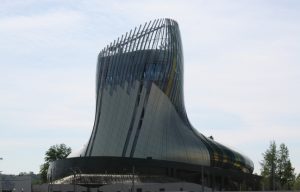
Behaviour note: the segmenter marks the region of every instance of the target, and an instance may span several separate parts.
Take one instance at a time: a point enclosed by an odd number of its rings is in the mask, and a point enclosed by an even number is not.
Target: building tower
[[[183,89],[183,57],[180,33],[177,22],[170,19],[158,19],[141,25],[126,33],[99,52],[96,77],[96,112],[93,130],[90,138],[87,144],[79,153],[70,155],[67,159],[57,161],[51,164],[48,174],[53,179],[58,179],[71,174],[70,170],[75,167],[84,173],[100,173],[109,172],[113,173],[128,169],[133,165],[140,173],[161,174],[177,177],[184,172],[205,168],[209,170],[216,169],[225,171],[233,171],[243,174],[251,174],[253,170],[253,164],[250,159],[202,134],[195,129],[188,120],[184,104]]]

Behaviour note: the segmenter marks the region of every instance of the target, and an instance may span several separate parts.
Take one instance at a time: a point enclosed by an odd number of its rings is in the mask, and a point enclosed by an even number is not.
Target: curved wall
[[[180,34],[177,22],[170,19],[158,19],[135,28],[119,38],[101,51],[98,58],[96,81],[96,113],[93,131],[87,147],[83,149],[79,157],[113,157],[151,159],[177,162],[228,169],[234,169],[249,173],[253,172],[253,164],[251,160],[237,152],[212,140],[197,132],[189,122],[184,105],[183,92],[183,58]]]

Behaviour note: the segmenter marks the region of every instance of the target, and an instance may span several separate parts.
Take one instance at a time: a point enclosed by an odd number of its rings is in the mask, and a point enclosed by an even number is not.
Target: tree
[[[66,146],[65,144],[59,144],[51,146],[46,152],[45,155],[45,163],[40,166],[40,169],[41,179],[43,183],[47,182],[47,174],[50,163],[51,162],[61,159],[65,159],[71,152],[71,148]]]
[[[35,173],[31,171],[29,172],[21,172],[20,171],[19,176],[30,176],[31,178],[31,183],[34,184],[41,184],[41,179],[40,174],[35,174]]]
[[[286,145],[282,143],[279,148],[279,150],[277,150],[275,140],[270,143],[269,149],[264,153],[263,154],[263,161],[259,164],[261,164],[261,176],[263,177],[262,182],[263,186],[267,189],[271,190],[280,189],[278,188],[283,189],[290,190],[293,186],[295,178],[294,169],[289,158],[289,153],[288,149]]]
[[[261,176],[263,177],[262,181],[265,188],[266,189],[274,190],[275,189],[276,179],[276,174],[275,176],[276,170],[276,164],[278,157],[275,141],[271,141],[269,148],[264,154],[263,152],[263,160],[264,161],[260,162],[261,166]]]
[[[281,189],[283,189],[290,190],[292,187],[295,179],[294,168],[293,168],[289,158],[289,152],[287,147],[285,144],[281,144],[278,152],[279,158],[277,163],[278,169],[278,176],[281,187]]]
[[[293,190],[300,190],[300,175],[299,173],[295,180],[293,187]]]

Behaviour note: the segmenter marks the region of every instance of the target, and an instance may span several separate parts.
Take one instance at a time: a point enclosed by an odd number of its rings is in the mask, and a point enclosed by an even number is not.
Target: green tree
[[[289,158],[289,152],[287,147],[285,144],[281,144],[278,152],[277,171],[278,171],[277,173],[279,180],[281,188],[282,189],[291,190],[295,179],[294,167],[293,169],[291,162]]]
[[[44,161],[45,159],[45,163],[40,166],[40,171],[41,179],[43,183],[47,182],[47,172],[51,161],[52,162],[56,160],[63,159],[65,159],[71,152],[71,148],[66,146],[65,144],[59,144],[51,146],[47,151],[46,150]]]
[[[299,173],[295,180],[293,187],[293,190],[300,190],[300,175]]]
[[[20,171],[19,176],[30,176],[31,178],[31,183],[34,184],[41,184],[41,181],[40,174],[35,174],[35,173],[31,171],[29,172],[21,172]]]
[[[295,180],[295,176],[294,169],[289,158],[289,153],[288,149],[286,145],[282,143],[279,148],[279,150],[278,151],[276,145],[275,141],[271,141],[269,148],[269,150],[268,148],[264,154],[263,152],[263,161],[259,163],[261,164],[261,168],[262,184],[266,190],[271,190],[280,189],[289,190],[293,188]]]
[[[276,163],[278,158],[277,149],[275,141],[271,141],[269,148],[264,154],[263,152],[263,160],[264,161],[260,162],[261,166],[261,176],[263,177],[262,182],[262,184],[266,190],[267,189],[272,190],[276,188],[276,182],[277,178],[276,173],[277,172],[276,167]]]

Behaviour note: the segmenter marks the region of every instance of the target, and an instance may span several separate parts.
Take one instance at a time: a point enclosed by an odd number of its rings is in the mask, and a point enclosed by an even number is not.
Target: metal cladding
[[[183,59],[181,39],[178,24],[172,19],[158,19],[139,26],[119,38],[101,51],[98,58],[96,81],[96,110],[95,121],[91,137],[86,147],[76,156],[87,157],[123,157],[162,160],[186,163],[197,165],[239,170],[249,173],[253,172],[253,164],[251,160],[237,152],[228,148],[197,132],[188,121],[184,104],[183,91]]]

